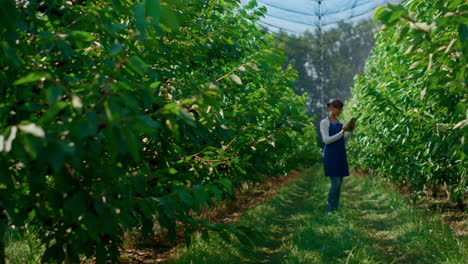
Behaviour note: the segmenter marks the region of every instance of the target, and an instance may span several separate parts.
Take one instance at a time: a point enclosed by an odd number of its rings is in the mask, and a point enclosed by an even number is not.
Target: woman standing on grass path
[[[349,176],[349,172],[346,152],[345,143],[350,137],[355,127],[354,123],[350,128],[350,132],[344,135],[348,125],[343,125],[337,117],[341,115],[343,107],[343,102],[338,99],[331,99],[326,105],[329,110],[329,114],[327,118],[320,121],[320,130],[323,142],[325,143],[324,152],[324,164],[325,176],[330,177],[331,181],[331,186],[329,190],[327,202],[326,211],[328,213],[334,212],[338,209],[341,187],[343,177]]]

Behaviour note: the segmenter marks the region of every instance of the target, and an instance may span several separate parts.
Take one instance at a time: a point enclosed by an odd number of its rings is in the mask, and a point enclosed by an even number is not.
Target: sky
[[[398,0],[321,0],[321,5],[318,4],[319,0],[257,0],[258,6],[263,6],[267,7],[267,14],[258,24],[268,27],[270,31],[275,32],[282,30],[292,34],[301,34],[307,31],[313,31],[317,29],[320,22],[323,30],[334,26],[338,22],[342,20],[351,22],[363,19],[371,19],[376,7],[390,3],[401,2]],[[241,0],[242,5],[247,3],[251,0]],[[319,21],[319,14],[322,14],[321,20]]]

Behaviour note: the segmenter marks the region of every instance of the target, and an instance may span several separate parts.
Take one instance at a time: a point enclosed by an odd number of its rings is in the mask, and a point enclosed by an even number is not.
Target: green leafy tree
[[[359,115],[359,124],[355,139],[352,144],[352,151],[355,155],[354,162],[360,167],[389,178],[395,182],[410,185],[415,194],[419,194],[425,189],[431,189],[435,186],[446,186],[449,198],[461,207],[468,191],[467,162],[467,146],[466,141],[468,130],[467,89],[468,19],[467,13],[468,4],[462,0],[446,1],[433,1],[411,0],[399,5],[387,5],[376,10],[375,19],[381,21],[383,28],[376,34],[377,43],[367,64],[365,74],[356,78],[356,85],[353,90],[352,107],[349,115]]]

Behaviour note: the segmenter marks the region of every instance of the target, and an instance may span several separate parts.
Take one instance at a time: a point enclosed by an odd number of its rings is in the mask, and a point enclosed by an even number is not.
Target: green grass
[[[5,240],[6,248],[5,246],[6,263],[13,264],[40,263],[40,259],[44,250],[35,234],[30,228],[27,228],[21,231],[15,230],[9,230],[5,235]]]
[[[461,241],[455,238],[448,226],[443,225],[439,216],[425,213],[412,208],[408,202],[392,191],[371,179],[354,176],[345,178],[342,188],[342,195],[339,212],[328,215],[324,213],[326,196],[329,186],[329,179],[324,177],[320,165],[306,171],[295,181],[284,187],[279,194],[269,201],[245,213],[239,222],[246,224],[261,225],[265,231],[265,238],[253,241],[255,246],[250,248],[233,238],[229,244],[213,233],[208,241],[196,237],[191,248],[181,248],[171,263],[383,263],[468,263],[467,240]]]

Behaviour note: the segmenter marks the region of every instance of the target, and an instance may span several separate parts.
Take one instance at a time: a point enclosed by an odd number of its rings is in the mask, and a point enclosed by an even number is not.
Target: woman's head
[[[337,117],[341,114],[344,105],[343,102],[339,99],[331,99],[326,105],[329,109],[331,114]]]

